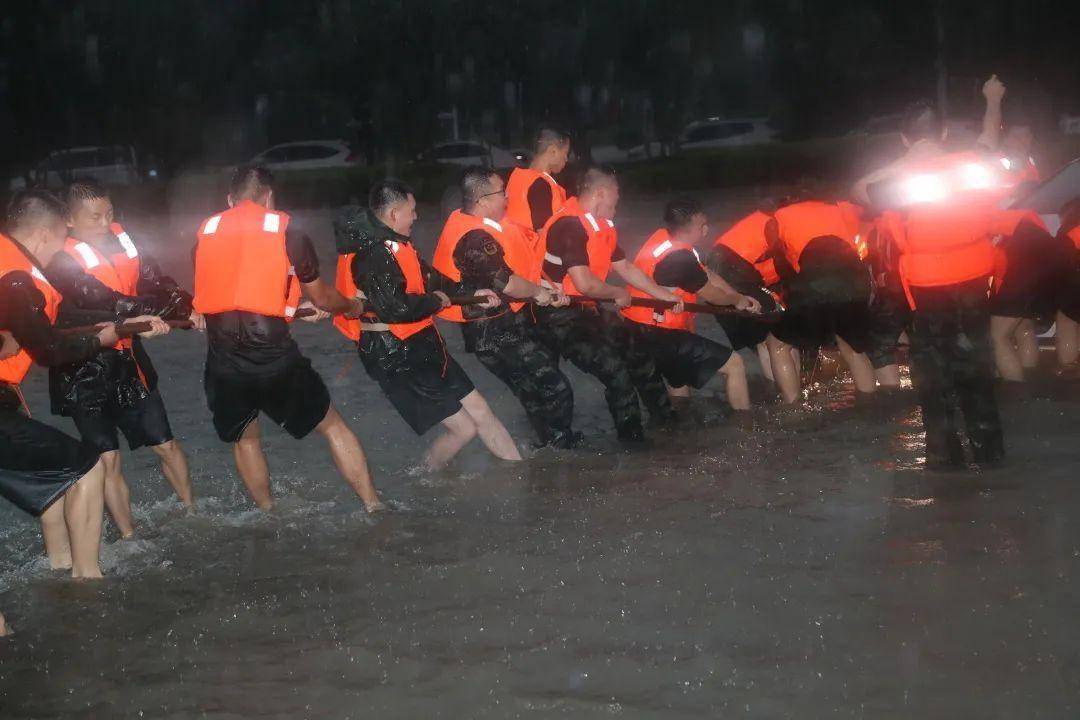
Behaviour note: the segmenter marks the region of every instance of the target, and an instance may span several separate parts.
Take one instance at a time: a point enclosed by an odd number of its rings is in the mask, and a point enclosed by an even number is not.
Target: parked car
[[[770,126],[767,118],[727,119],[711,118],[707,120],[693,122],[687,125],[681,133],[677,143],[678,150],[682,151],[708,148],[753,145],[772,142],[776,136],[775,130]]]
[[[473,166],[483,166],[498,169],[512,168],[518,165],[519,161],[515,154],[509,151],[481,141],[469,140],[471,141],[454,141],[437,144],[417,157],[417,162],[432,162],[466,167]]]
[[[250,160],[250,164],[264,165],[272,170],[302,170],[328,168],[342,168],[363,164],[362,159],[351,147],[348,143],[342,140],[313,140],[292,142],[275,145],[261,152]]]
[[[32,186],[59,189],[76,180],[91,178],[109,187],[121,187],[141,184],[147,178],[154,179],[158,175],[156,168],[140,169],[138,154],[133,147],[128,145],[111,146],[92,146],[71,148],[51,152],[48,157],[29,170],[26,176],[14,177],[8,185],[12,191],[26,189],[28,179]]]

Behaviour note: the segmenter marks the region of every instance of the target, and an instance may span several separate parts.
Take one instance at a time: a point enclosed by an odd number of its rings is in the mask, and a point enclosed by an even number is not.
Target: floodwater
[[[520,465],[496,463],[474,444],[446,473],[414,471],[428,438],[416,439],[367,378],[350,347],[330,327],[299,324],[295,333],[368,450],[378,485],[393,512],[369,519],[338,475],[317,436],[298,442],[267,426],[266,445],[281,507],[276,515],[260,515],[246,499],[227,448],[213,436],[201,389],[202,337],[178,332],[151,343],[175,431],[191,457],[199,514],[182,514],[148,451],[124,456],[140,527],[137,541],[121,543],[109,527],[104,582],[73,584],[46,569],[36,525],[7,505],[0,507],[0,603],[16,634],[0,643],[0,718],[359,718],[666,717],[1075,718],[1080,704],[1080,631],[1076,574],[1080,569],[1080,447],[1076,441],[1080,402],[1078,387],[1047,383],[1004,403],[1009,463],[994,471],[939,474],[924,471],[917,410],[910,401],[856,406],[840,384],[814,389],[807,411],[780,412],[772,404],[753,411],[754,427],[729,422],[716,386],[696,396],[679,427],[651,433],[653,446],[627,454],[615,443],[598,383],[570,369],[577,396],[577,423],[590,437],[581,451],[541,451]],[[164,228],[134,217],[128,224],[185,280],[194,218],[178,218]],[[508,392],[462,351],[457,331],[448,329],[451,348],[523,447],[531,441],[524,415]],[[627,250],[637,248],[660,213],[656,199],[628,199],[620,225]],[[326,211],[296,214],[315,236],[330,272],[332,257]],[[27,385],[31,407],[46,417],[44,372]],[[417,231],[429,248],[437,228],[428,220]]]

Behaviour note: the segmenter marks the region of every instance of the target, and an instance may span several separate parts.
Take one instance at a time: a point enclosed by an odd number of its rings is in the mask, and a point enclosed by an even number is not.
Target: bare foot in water
[[[0,612],[0,637],[7,637],[12,633],[12,629],[6,625],[4,617]]]
[[[373,515],[388,511],[387,507],[382,501],[377,501],[370,504],[366,504],[365,507],[366,510],[369,515]]]
[[[67,553],[49,557],[50,569],[55,570],[66,571],[71,569],[72,565],[72,559],[69,551]]]

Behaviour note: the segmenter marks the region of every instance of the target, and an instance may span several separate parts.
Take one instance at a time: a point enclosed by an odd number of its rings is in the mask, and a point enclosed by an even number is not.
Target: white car
[[[360,158],[344,140],[317,140],[315,141],[301,141],[278,144],[263,151],[250,160],[250,164],[262,165],[272,170],[299,170],[348,167],[362,164]]]
[[[8,185],[12,191],[25,189],[28,178],[32,185],[52,189],[59,189],[74,181],[82,179],[92,179],[106,186],[113,187],[133,186],[143,182],[143,174],[140,170],[135,149],[131,146],[85,146],[55,151],[28,172],[29,178],[23,176],[13,178]],[[156,177],[156,171],[151,171],[152,177]]]
[[[453,141],[438,144],[417,157],[417,161],[427,161],[443,164],[455,165],[464,167],[477,166],[490,167],[496,169],[503,169],[515,167],[519,164],[518,159],[513,152],[480,141]]]
[[[680,135],[677,145],[680,151],[721,147],[742,146],[768,143],[775,140],[776,132],[770,126],[767,118],[724,119],[712,118],[707,120],[694,122],[686,126]]]

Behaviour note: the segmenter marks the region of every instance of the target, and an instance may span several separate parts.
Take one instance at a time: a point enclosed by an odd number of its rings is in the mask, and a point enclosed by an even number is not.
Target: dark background
[[[593,0],[577,3],[546,0],[171,0],[61,1],[6,2],[0,32],[0,166],[28,165],[53,149],[84,144],[131,143],[169,169],[241,160],[277,141],[344,137],[374,161],[410,157],[447,133],[437,115],[457,108],[462,137],[482,137],[506,147],[523,146],[533,125],[546,118],[572,128],[581,143],[614,143],[625,146],[674,136],[687,121],[707,116],[768,116],[788,139],[841,135],[920,96],[944,101],[953,117],[974,118],[979,111],[981,79],[996,71],[1010,87],[1006,113],[1022,112],[1042,128],[1053,129],[1060,113],[1080,110],[1080,46],[1077,39],[1078,2],[995,1],[715,0]]]

